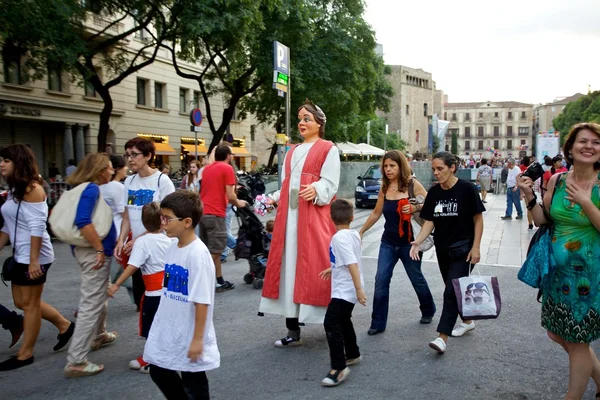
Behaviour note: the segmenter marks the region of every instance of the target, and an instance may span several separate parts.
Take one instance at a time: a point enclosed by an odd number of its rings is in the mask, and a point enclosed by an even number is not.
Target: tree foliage
[[[564,109],[553,121],[554,128],[561,133],[561,140],[564,140],[565,136],[573,125],[584,122],[593,122],[600,123],[600,91],[596,91],[567,104]]]

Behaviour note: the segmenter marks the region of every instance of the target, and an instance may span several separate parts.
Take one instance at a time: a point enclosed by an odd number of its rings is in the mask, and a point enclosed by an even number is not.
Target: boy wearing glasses
[[[147,233],[136,240],[129,259],[127,267],[115,283],[108,288],[108,296],[113,297],[123,283],[137,271],[141,270],[145,288],[140,315],[140,336],[147,338],[161,298],[166,252],[174,241],[162,233],[161,228],[163,221],[159,204],[152,202],[142,207],[142,221]],[[149,373],[149,365],[141,356],[129,362],[129,368],[145,373]]]
[[[151,364],[150,371],[151,378],[167,399],[209,399],[209,389],[206,371],[218,368],[221,363],[213,323],[213,309],[215,290],[215,267],[208,248],[195,234],[194,230],[202,214],[202,203],[196,193],[188,191],[178,191],[167,196],[161,203],[161,210],[163,217],[163,228],[168,237],[178,239],[166,251],[164,279],[160,303],[146,343],[143,357],[145,361]]]

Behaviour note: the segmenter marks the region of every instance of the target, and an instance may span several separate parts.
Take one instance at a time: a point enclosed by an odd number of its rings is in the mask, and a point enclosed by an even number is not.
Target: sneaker
[[[141,356],[136,359],[130,361],[129,364],[128,363],[130,369],[139,370],[149,365],[148,363],[144,361],[142,356]]]
[[[439,353],[442,354],[445,352],[446,348],[446,343],[442,338],[438,337],[431,342],[429,343],[429,347],[435,350]]]
[[[335,374],[328,373],[327,375],[321,382],[322,385],[327,387],[331,387],[336,386],[340,384],[346,379],[350,372],[350,370],[347,366],[344,370],[338,371],[337,370]]]
[[[353,365],[360,363],[362,360],[362,356],[360,356],[356,358],[348,359],[346,361],[346,366]]]
[[[475,329],[475,325],[473,321],[469,324],[461,323],[458,327],[453,330],[451,336],[454,337],[460,337],[467,333],[467,332],[471,331]]]
[[[224,281],[224,283],[222,284],[216,284],[216,292],[218,292],[218,293],[234,289],[236,285],[228,281]]]
[[[422,316],[420,320],[420,324],[430,324],[432,321],[433,316]]]
[[[385,331],[381,329],[371,328],[370,328],[367,333],[369,336],[373,336],[383,332]]]
[[[150,374],[150,366],[149,364],[139,369],[139,372],[143,374]]]
[[[302,345],[302,341],[299,339],[297,339],[287,336],[285,338],[275,341],[274,345],[281,348],[286,347],[291,347],[298,346]]]
[[[515,218],[518,220],[522,220],[523,219],[523,215],[519,215]]]
[[[512,216],[508,216],[504,215],[506,216],[501,217],[502,220],[512,220]]]

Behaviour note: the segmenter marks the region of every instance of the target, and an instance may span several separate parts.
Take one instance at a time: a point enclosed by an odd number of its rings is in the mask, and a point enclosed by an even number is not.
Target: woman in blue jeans
[[[408,215],[420,211],[421,205],[408,204],[409,192],[409,184],[414,186],[414,195],[425,197],[427,193],[421,184],[411,177],[411,171],[407,161],[400,151],[392,150],[384,155],[381,165],[383,178],[378,200],[374,209],[360,231],[361,236],[376,223],[383,213],[385,220],[384,230],[380,247],[375,283],[372,320],[368,335],[375,335],[386,330],[389,305],[389,287],[395,266],[400,259],[419,299],[422,316],[420,322],[429,325],[436,310],[435,304],[426,280],[421,271],[421,261],[411,259],[409,254],[413,237]]]

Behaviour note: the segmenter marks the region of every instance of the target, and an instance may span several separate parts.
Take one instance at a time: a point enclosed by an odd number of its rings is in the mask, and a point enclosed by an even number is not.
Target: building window
[[[470,141],[466,140],[468,141],[463,142],[465,143],[464,146],[465,146],[464,149],[466,150],[470,150]]]
[[[406,108],[406,115],[409,115],[409,106],[407,103]]]
[[[457,121],[457,115],[456,113],[452,113],[452,121]]]
[[[457,129],[450,129],[450,136],[454,135],[455,134],[458,138],[459,132],[459,130]]]
[[[479,140],[478,143],[478,150],[483,150],[483,140]]]
[[[447,121],[447,112],[444,112],[444,120]]]
[[[483,114],[481,111],[479,114],[479,118],[483,118]]]
[[[101,10],[101,1],[99,0],[81,0],[81,4],[83,8],[94,13],[99,14]]]
[[[508,120],[512,120],[513,118],[513,114],[512,112],[508,112],[507,120],[508,118]]]
[[[155,88],[155,108],[161,109],[165,108],[164,105],[163,101],[165,85],[164,83],[155,82],[154,86]]]
[[[256,129],[256,125],[251,125],[250,127],[250,131],[251,141],[255,141]]]
[[[428,104],[426,103],[424,103],[424,116],[427,117],[428,115]]]
[[[512,137],[513,135],[513,126],[507,126],[507,136]]]
[[[494,139],[493,144],[494,149],[499,149],[499,140],[495,140]]]
[[[526,140],[521,140],[521,145],[526,145]]]
[[[529,134],[529,127],[519,127],[519,136],[528,136]]]
[[[179,111],[183,113],[187,112],[187,89],[181,88],[180,87],[179,94]]]
[[[484,128],[483,126],[479,126],[478,129],[478,135],[479,137],[483,137],[484,135]]]
[[[6,83],[16,84],[19,85],[23,83],[22,68],[22,53],[19,48],[11,43],[7,43],[3,48],[4,77]]]
[[[469,138],[471,136],[471,132],[470,127],[465,127],[464,137]]]
[[[137,104],[140,105],[145,106],[147,105],[146,98],[146,93],[147,79],[137,78]]]
[[[194,91],[193,94],[194,107],[196,108],[200,108],[201,100],[201,93],[198,91]]]
[[[512,150],[512,140],[507,140],[507,150]]]
[[[499,127],[500,126],[494,126],[493,129],[493,134],[495,137],[499,137],[500,136]]]
[[[466,113],[465,116],[465,121],[470,121],[470,113]]]
[[[554,106],[551,107],[551,111],[552,113],[556,112],[556,107]]]
[[[527,112],[523,111],[521,113],[521,119],[525,119],[526,117],[526,113]]]
[[[48,90],[63,92],[62,83],[62,70],[60,66],[52,65],[48,65]]]

